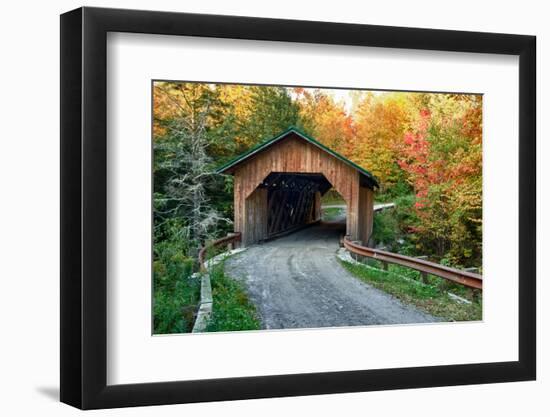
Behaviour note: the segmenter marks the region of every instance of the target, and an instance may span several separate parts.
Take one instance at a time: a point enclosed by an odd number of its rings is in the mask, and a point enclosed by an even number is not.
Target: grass
[[[331,221],[336,219],[340,217],[343,210],[342,208],[334,207],[331,207],[327,208],[322,208],[322,219],[326,221]]]
[[[473,298],[470,291],[461,286],[455,285],[437,277],[430,276],[426,286],[419,282],[420,273],[413,270],[395,265],[389,265],[388,272],[363,264],[356,264],[344,261],[340,261],[345,268],[356,277],[369,284],[394,296],[407,304],[411,304],[430,314],[444,319],[448,321],[477,321],[482,319],[482,303],[481,296]],[[471,304],[458,303],[447,295],[448,290],[464,298],[470,298]]]
[[[332,189],[328,191],[321,197],[321,204],[323,205],[340,204],[346,204],[344,199],[343,198],[335,189]]]
[[[154,261],[154,295],[153,310],[154,334],[186,333],[192,330],[200,297],[200,279],[191,278],[193,260],[177,254],[171,254],[165,259]]]
[[[224,261],[212,267],[210,271],[210,277],[212,286],[213,306],[213,312],[205,331],[212,332],[227,331],[256,330],[260,330],[260,323],[257,317],[255,306],[250,302],[242,284],[227,276],[224,272]]]

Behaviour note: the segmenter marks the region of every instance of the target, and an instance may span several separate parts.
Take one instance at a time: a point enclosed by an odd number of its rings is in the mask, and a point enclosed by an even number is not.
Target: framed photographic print
[[[61,15],[61,401],[85,409],[533,380],[536,374],[535,329],[535,37],[526,36],[228,16],[91,8],[81,8]]]

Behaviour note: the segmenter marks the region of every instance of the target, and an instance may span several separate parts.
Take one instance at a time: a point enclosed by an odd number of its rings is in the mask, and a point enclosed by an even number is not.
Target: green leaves
[[[245,144],[251,147],[269,138],[273,137],[292,126],[295,126],[298,122],[298,113],[299,109],[297,104],[293,102],[287,89],[280,87],[268,87],[250,86],[251,100],[249,112],[249,117],[241,123],[242,130]]]
[[[213,313],[206,329],[208,332],[222,331],[256,330],[260,329],[260,323],[256,315],[256,311],[254,306],[248,299],[246,292],[241,284],[224,274],[223,263],[215,266],[210,274],[214,302],[213,307]]]
[[[153,318],[154,334],[181,333],[190,332],[194,323],[194,319],[200,296],[200,281],[191,278],[194,262],[192,258],[185,256],[187,240],[179,234],[177,229],[170,228],[169,223],[163,240],[156,239],[156,244],[154,245],[155,259],[153,263]]]

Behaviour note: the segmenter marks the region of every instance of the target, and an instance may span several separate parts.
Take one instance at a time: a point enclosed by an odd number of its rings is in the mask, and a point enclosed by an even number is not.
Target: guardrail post
[[[428,284],[428,273],[424,272],[421,272],[421,275],[422,281],[424,284]]]
[[[360,260],[360,255],[354,253],[353,256],[354,254],[353,258],[357,261],[359,262]],[[357,240],[353,240],[355,241],[350,241],[355,244],[360,245],[362,244],[362,242]]]
[[[233,240],[227,244],[227,250],[230,251],[234,249],[235,247],[235,241]],[[226,235],[229,237],[233,237],[237,235],[238,234],[234,233],[231,232]]]
[[[200,271],[203,272],[205,271],[205,267],[204,264],[206,256],[206,250],[207,250],[206,246],[202,246],[200,249],[198,254],[199,268]]]

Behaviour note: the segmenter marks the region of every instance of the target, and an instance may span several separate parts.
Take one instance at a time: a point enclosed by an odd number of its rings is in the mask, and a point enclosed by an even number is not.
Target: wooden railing
[[[205,259],[206,253],[209,248],[215,247],[223,245],[228,245],[233,244],[241,240],[241,232],[231,233],[224,237],[216,240],[208,244],[200,249],[198,256],[199,264],[201,271],[205,271]]]
[[[371,258],[386,263],[391,263],[411,268],[421,272],[421,273],[434,275],[462,285],[474,289],[482,290],[482,275],[460,270],[442,265],[422,259],[410,257],[381,250],[366,247],[352,241],[347,236],[343,240],[344,247],[351,252],[358,255]]]

